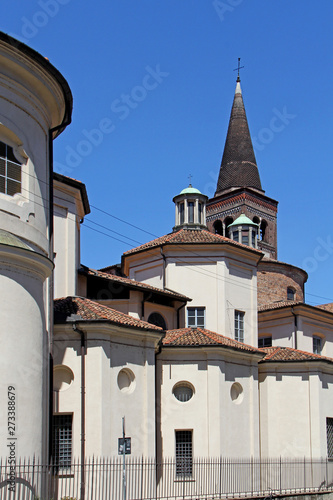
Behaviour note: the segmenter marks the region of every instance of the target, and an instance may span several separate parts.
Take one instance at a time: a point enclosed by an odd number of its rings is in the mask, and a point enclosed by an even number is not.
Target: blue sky
[[[82,226],[81,262],[91,267],[98,268],[118,262],[123,251],[171,231],[174,223],[174,209],[172,198],[188,185],[188,175],[192,174],[192,184],[210,197],[214,194],[235,87],[237,59],[242,59],[241,83],[251,134],[255,141],[256,156],[262,183],[267,195],[279,201],[278,226],[278,259],[307,269],[309,273],[306,294],[307,303],[313,304],[333,301],[331,281],[333,266],[333,231],[331,222],[333,106],[332,97],[332,28],[333,6],[332,2],[245,0],[121,0],[82,2],[75,0],[32,0],[28,2],[2,0],[1,5],[1,29],[29,45],[50,60],[67,79],[74,96],[73,122],[54,144],[56,170],[86,183],[92,211]],[[275,116],[280,116],[279,127],[271,127]]]

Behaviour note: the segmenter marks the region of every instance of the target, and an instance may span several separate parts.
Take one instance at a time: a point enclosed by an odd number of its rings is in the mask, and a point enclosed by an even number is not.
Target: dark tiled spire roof
[[[237,79],[236,89],[232,108],[224,151],[221,164],[217,186],[216,195],[228,189],[236,187],[252,187],[262,191],[260,178],[248,125],[239,79]]]

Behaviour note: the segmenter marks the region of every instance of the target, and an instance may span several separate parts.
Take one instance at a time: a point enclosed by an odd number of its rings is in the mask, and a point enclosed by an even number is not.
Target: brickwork
[[[295,295],[294,300],[299,301],[304,301],[304,284],[307,279],[307,273],[301,269],[291,265],[276,261],[266,260],[262,260],[258,266],[258,307],[268,304],[287,300],[287,288],[289,287],[295,291]]]
[[[207,203],[207,225],[209,230],[215,234],[216,230],[214,225],[218,220],[220,225],[225,222],[227,218],[231,218],[235,220],[243,213],[252,220],[265,226],[265,233],[263,238],[263,242],[259,241],[258,246],[269,258],[277,259],[277,202],[256,191],[247,188],[243,188],[219,196],[212,199]],[[223,235],[227,235],[224,229]]]

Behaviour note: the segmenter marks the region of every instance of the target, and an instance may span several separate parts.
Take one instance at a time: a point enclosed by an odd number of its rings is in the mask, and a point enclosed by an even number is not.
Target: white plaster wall
[[[157,340],[148,339],[144,332],[138,336],[127,332],[123,336],[111,326],[107,331],[102,332],[97,330],[89,332],[87,341],[86,368],[86,456],[114,456],[118,454],[118,438],[122,436],[122,416],[126,418],[126,435],[132,438],[132,454],[136,456],[155,456],[155,344]],[[64,364],[74,372],[74,383],[66,390],[55,394],[57,402],[55,412],[73,412],[73,456],[80,456],[80,417],[81,413],[80,394],[80,376],[81,370],[80,339],[76,340],[72,333],[64,331],[61,327],[57,327],[55,338],[56,351],[55,364]],[[121,391],[118,386],[118,375],[122,368],[130,369],[134,376],[134,382],[129,391]]]
[[[259,452],[258,383],[256,365],[252,366],[251,361],[233,355],[223,354],[217,350],[207,351],[203,349],[164,349],[158,357],[157,366],[161,386],[160,403],[161,425],[157,433],[159,437],[158,445],[159,453],[165,457],[175,457],[175,430],[193,430],[193,456],[198,457],[216,456],[241,457],[258,456]],[[195,394],[188,402],[179,402],[172,393],[173,386],[180,381],[185,381],[190,383],[194,386]],[[238,402],[232,401],[230,393],[231,387],[236,381],[243,386],[243,395]]]
[[[295,341],[295,329],[294,318],[288,310],[285,314],[281,315],[277,314],[274,319],[265,319],[262,315],[259,322],[259,328],[258,332],[259,336],[272,335],[272,345],[284,347],[296,348],[311,353],[313,352],[313,336],[319,336],[322,340],[322,355],[328,357],[333,357],[333,326],[327,318],[323,318],[319,310],[317,317],[306,316],[302,314],[297,313],[297,345]]]
[[[333,358],[333,320],[331,325],[325,321],[321,321],[320,318],[316,319],[303,317],[299,317],[299,330],[298,341],[299,349],[309,352],[313,352],[313,336],[319,336],[322,340],[322,355],[324,356]]]
[[[22,264],[6,262],[0,250],[0,292],[1,296],[0,313],[1,339],[0,388],[1,399],[0,420],[0,457],[9,456],[7,445],[9,436],[7,427],[8,417],[8,386],[15,386],[15,419],[10,421],[15,424],[15,440],[16,458],[37,456],[42,459],[46,457],[45,442],[43,438],[47,433],[48,399],[44,397],[48,392],[48,337],[46,331],[45,311],[46,291],[43,285],[44,278],[29,268],[29,262]]]
[[[240,256],[231,249],[222,248],[198,247],[192,244],[190,248],[183,246],[167,248],[163,250],[166,257],[165,276],[165,287],[183,294],[193,299],[187,307],[205,306],[206,310],[206,328],[221,334],[234,338],[234,311],[239,310],[245,312],[245,323],[244,342],[256,346],[257,342],[257,283],[255,262],[245,256]],[[163,261],[157,254],[151,251],[135,256],[131,256],[128,262],[129,274],[131,278],[158,286],[162,286],[163,280]]]
[[[260,320],[258,327],[258,332],[259,336],[272,335],[272,345],[284,347],[295,348],[294,335],[294,318],[290,316],[288,317],[280,317],[275,320],[268,320],[270,321]]]
[[[1,409],[0,430],[1,435],[0,456],[6,457],[9,450],[5,448],[7,428],[7,385],[14,385],[16,389],[17,406],[16,411],[17,439],[16,458],[34,455],[45,463],[48,457],[48,428],[49,392],[48,381],[49,341],[51,337],[50,312],[52,297],[51,288],[46,280],[51,273],[52,265],[45,257],[53,258],[49,230],[50,217],[49,194],[49,130],[62,122],[65,112],[64,90],[55,76],[53,71],[41,57],[37,59],[26,50],[20,50],[19,44],[5,42],[0,40],[0,140],[13,147],[16,157],[22,165],[22,178],[21,193],[10,196],[0,192],[0,228],[17,236],[27,243],[36,253],[14,247],[8,251],[3,244],[0,249],[0,291],[1,295],[0,320],[2,338],[0,372]]]
[[[55,181],[54,186],[54,251],[55,255],[54,288],[54,294],[55,298],[78,295],[78,269],[80,265],[80,220],[84,215],[82,204],[78,202],[79,191]]]
[[[298,363],[297,366],[289,364],[290,369],[277,366],[260,368],[260,414],[261,436],[261,448],[263,457],[297,457],[318,458],[327,456],[326,429],[326,417],[333,416],[333,373],[323,372],[323,368],[318,365],[303,363]]]

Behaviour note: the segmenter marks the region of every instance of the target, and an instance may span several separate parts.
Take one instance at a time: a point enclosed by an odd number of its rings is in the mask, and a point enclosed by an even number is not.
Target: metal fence
[[[125,476],[121,457],[106,459],[88,459],[82,468],[80,463],[74,461],[70,468],[61,470],[57,467],[41,464],[36,460],[18,461],[14,465],[0,459],[0,500],[124,500],[149,500],[186,499],[205,500],[226,498],[263,497],[296,493],[333,491],[333,462],[328,460],[288,459],[253,459],[201,458],[193,459],[190,470],[187,465],[183,473],[176,459],[168,459],[158,462],[154,459],[126,457]]]

